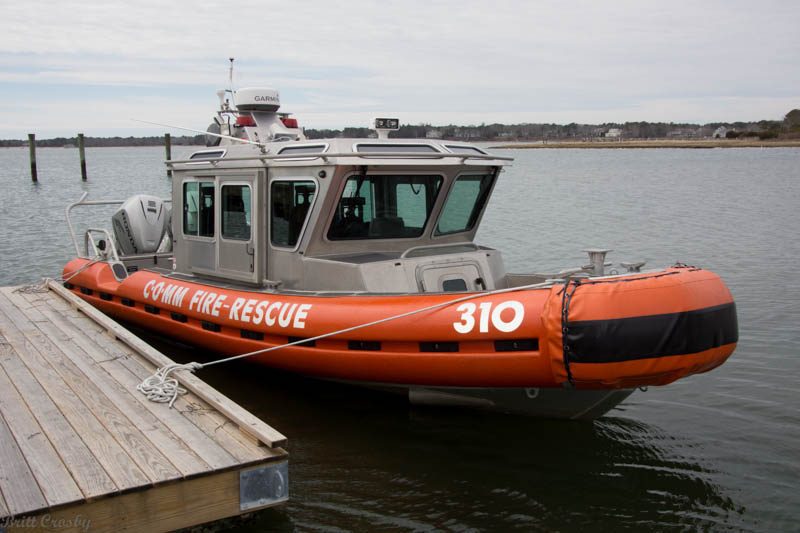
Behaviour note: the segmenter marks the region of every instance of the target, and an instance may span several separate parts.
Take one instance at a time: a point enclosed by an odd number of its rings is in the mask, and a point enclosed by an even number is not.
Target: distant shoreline
[[[777,147],[800,147],[800,139],[757,140],[747,140],[718,139],[714,140],[630,140],[608,141],[561,141],[494,145],[489,148],[494,149],[618,149],[647,148],[700,149],[723,148],[754,148]]]
[[[518,141],[512,144],[492,144],[489,149],[629,149],[644,148],[685,149],[742,148],[800,147],[800,139],[763,139],[751,138],[746,140],[734,139],[673,140],[665,139],[651,139],[608,140],[578,141],[559,140],[543,141]],[[147,147],[164,146],[163,137],[160,144],[144,144],[126,143],[99,145],[95,143],[87,143],[87,147],[95,148],[118,147]],[[193,146],[203,146],[204,142],[189,137],[172,143],[173,149],[187,148]],[[503,141],[480,139],[451,139],[433,138],[428,140],[442,141],[451,140],[465,142],[499,143]],[[37,148],[52,148],[77,149],[76,145],[72,144],[56,145],[37,142]],[[27,149],[27,141],[14,145],[0,146],[0,149]],[[318,139],[308,139],[313,141]]]

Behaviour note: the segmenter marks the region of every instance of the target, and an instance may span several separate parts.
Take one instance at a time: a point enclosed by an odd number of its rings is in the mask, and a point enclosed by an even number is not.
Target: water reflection
[[[421,531],[547,530],[680,528],[705,529],[742,522],[743,508],[715,484],[716,471],[699,462],[691,441],[666,434],[656,426],[625,419],[623,411],[595,422],[552,421],[463,410],[412,407],[403,399],[352,387],[306,379],[236,361],[200,372],[199,376],[289,436],[291,481],[289,505],[259,513],[244,529],[251,531],[333,530],[352,531],[372,530]],[[180,363],[215,356],[150,337],[150,341]]]

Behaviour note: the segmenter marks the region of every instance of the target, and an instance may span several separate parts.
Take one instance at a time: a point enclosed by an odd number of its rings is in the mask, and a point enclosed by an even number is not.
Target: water
[[[513,150],[505,152],[517,159],[498,184],[477,239],[503,251],[508,271],[551,271],[586,263],[582,248],[607,246],[614,261],[641,259],[656,267],[679,261],[713,270],[728,283],[738,304],[740,345],[727,363],[715,371],[637,393],[604,418],[593,422],[544,421],[522,417],[411,407],[401,401],[366,391],[303,379],[237,362],[200,372],[205,379],[288,436],[291,459],[290,503],[260,513],[240,527],[250,531],[510,531],[645,530],[798,531],[795,516],[800,504],[800,404],[797,386],[800,373],[800,292],[798,276],[800,205],[800,149],[651,150]],[[0,149],[0,179],[4,192],[0,215],[2,266],[0,285],[31,283],[43,276],[55,276],[75,251],[64,223],[64,206],[89,190],[90,199],[120,198],[139,192],[168,196],[171,185],[162,168],[163,148],[88,148],[89,181],[81,184],[77,149],[39,149],[39,184],[30,183],[26,149]],[[188,361],[211,357],[169,342],[149,338],[175,360]],[[78,230],[88,226],[106,227],[111,208],[97,215],[84,208],[76,212]]]

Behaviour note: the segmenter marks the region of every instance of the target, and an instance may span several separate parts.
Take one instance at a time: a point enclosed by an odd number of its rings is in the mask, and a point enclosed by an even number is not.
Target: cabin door
[[[258,181],[256,173],[247,175],[218,177],[219,220],[218,259],[217,271],[220,276],[241,281],[255,283],[259,282],[260,262],[260,254],[254,249],[260,238],[259,232],[258,197]]]

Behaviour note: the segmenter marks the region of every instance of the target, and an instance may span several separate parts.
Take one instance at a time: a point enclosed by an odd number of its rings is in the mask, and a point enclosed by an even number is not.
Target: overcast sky
[[[216,89],[228,86],[228,57],[235,56],[234,87],[264,86],[279,89],[283,111],[292,112],[302,126],[313,128],[367,126],[372,116],[398,116],[402,123],[460,124],[541,122],[588,123],[638,121],[707,122],[779,119],[800,104],[800,2],[792,1],[533,1],[474,0],[374,1],[255,1],[213,2],[74,0],[67,2],[26,0],[5,3],[0,26],[0,139],[23,138],[32,131],[40,138],[60,136],[159,135],[166,129],[133,122],[133,118],[205,130],[217,105]]]

